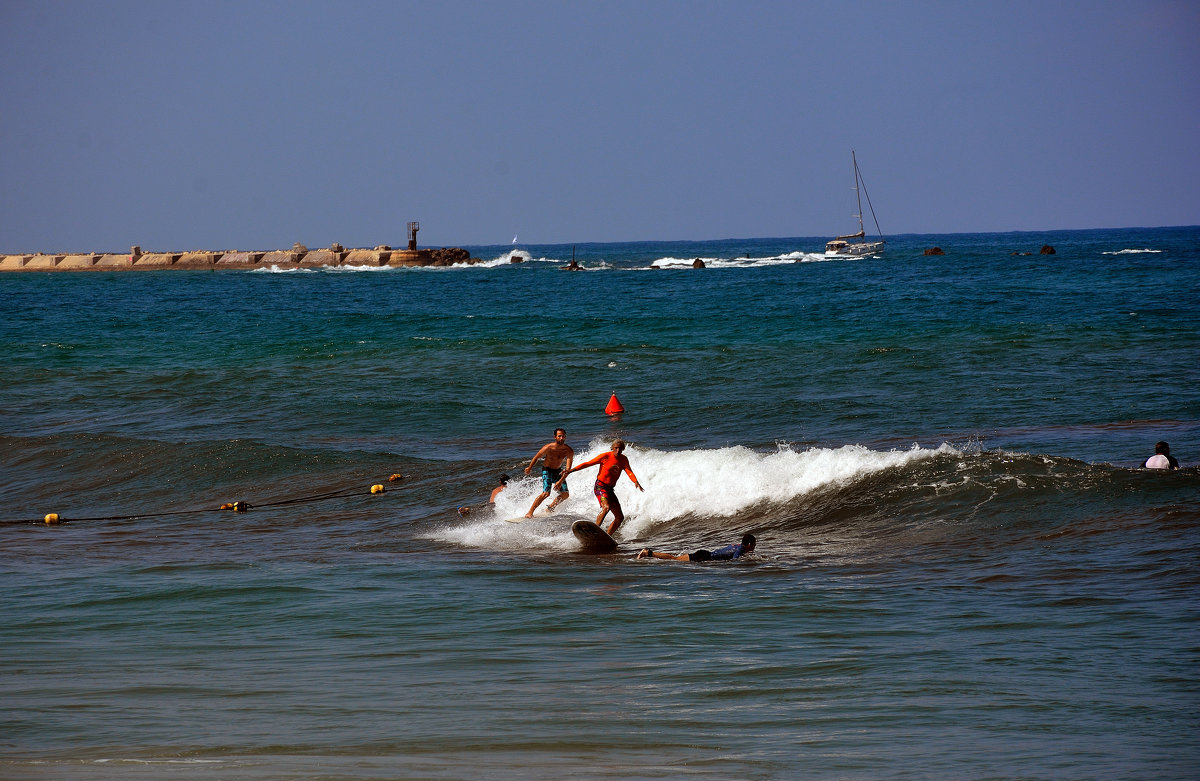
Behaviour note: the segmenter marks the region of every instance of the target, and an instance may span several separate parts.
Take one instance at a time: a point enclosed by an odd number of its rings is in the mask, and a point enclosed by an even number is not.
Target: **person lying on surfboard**
[[[753,551],[756,546],[756,538],[751,534],[745,534],[740,544],[730,545],[711,551],[701,549],[691,553],[673,554],[662,552],[657,552],[650,548],[644,548],[638,553],[637,558],[653,558],[686,561],[702,561],[733,560]]]
[[[606,530],[611,537],[624,520],[624,515],[618,498],[614,489],[622,471],[626,473],[640,492],[645,490],[632,471],[628,459],[623,453],[626,445],[622,439],[615,439],[612,444],[610,450],[586,462],[565,470],[559,482],[572,472],[596,465],[600,466],[594,486],[594,493],[602,509],[595,522],[599,526],[607,514],[611,511],[614,519]]]

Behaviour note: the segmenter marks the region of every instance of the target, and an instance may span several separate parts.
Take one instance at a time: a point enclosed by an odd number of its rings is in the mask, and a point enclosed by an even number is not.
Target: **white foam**
[[[394,270],[394,268],[386,265],[381,266],[367,265],[350,265],[328,266],[320,267],[325,270],[336,272],[386,272]]]
[[[282,273],[286,274],[293,273],[317,273],[317,269],[309,267],[307,268],[281,268],[277,265],[273,265],[269,268],[260,268],[252,269],[250,273]]]
[[[775,452],[761,453],[742,446],[673,452],[629,446],[626,450],[632,469],[646,490],[640,493],[624,475],[615,488],[627,518],[617,536],[619,540],[641,536],[659,524],[686,517],[731,517],[764,503],[786,503],[813,491],[946,453],[958,453],[948,444],[936,449],[913,447],[907,450],[876,451],[859,445],[798,450],[783,444]],[[540,547],[571,549],[577,546],[569,532],[569,521],[581,518],[594,519],[599,510],[592,491],[597,469],[592,467],[567,477],[571,495],[551,514],[544,513],[550,497],[539,508],[534,518],[514,525],[505,519],[522,517],[541,490],[540,473],[512,480],[498,497],[494,510],[466,519],[461,526],[441,530],[436,537],[469,546],[502,549]],[[577,454],[576,463],[587,461],[610,448],[609,441],[595,440]]]
[[[657,259],[650,264],[652,268],[665,269],[692,268],[696,260],[700,260],[709,268],[754,268],[788,264],[799,262],[811,262],[822,261],[826,259],[823,254],[798,252],[792,252],[776,256],[752,258],[748,257],[732,258],[703,257],[679,258],[670,256]]]
[[[1104,252],[1101,254],[1110,255],[1141,254],[1145,254],[1149,253],[1154,254],[1158,254],[1163,252],[1163,250],[1150,249],[1125,249],[1118,251],[1110,251]]]

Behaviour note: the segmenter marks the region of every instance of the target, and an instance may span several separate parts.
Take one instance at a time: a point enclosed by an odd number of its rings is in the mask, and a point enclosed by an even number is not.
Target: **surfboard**
[[[531,520],[524,517],[523,515],[519,517],[509,518],[505,520],[510,523],[520,523],[526,520]]]
[[[617,542],[596,524],[592,521],[580,520],[574,522],[571,527],[573,535],[581,542],[583,552],[601,554],[610,553],[616,550]]]

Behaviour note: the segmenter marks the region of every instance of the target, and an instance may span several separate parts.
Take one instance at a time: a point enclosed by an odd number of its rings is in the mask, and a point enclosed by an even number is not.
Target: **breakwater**
[[[417,266],[446,266],[480,261],[462,248],[418,249],[411,246],[406,249],[394,249],[385,245],[369,249],[347,249],[336,243],[327,248],[311,250],[299,243],[287,250],[259,251],[229,250],[225,251],[145,252],[138,246],[131,247],[128,253],[45,253],[0,255],[0,271],[110,271],[180,269],[201,270],[205,269],[312,268],[345,266],[392,267]]]

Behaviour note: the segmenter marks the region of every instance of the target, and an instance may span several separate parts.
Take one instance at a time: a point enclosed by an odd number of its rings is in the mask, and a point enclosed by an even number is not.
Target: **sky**
[[[267,250],[292,246],[405,246],[407,221],[419,221],[421,247],[556,243],[773,237],[827,237],[856,230],[851,154],[854,149],[884,235],[1200,224],[1200,3],[1191,0],[954,2],[561,0],[387,2],[216,0],[0,0],[0,253],[83,251]]]

